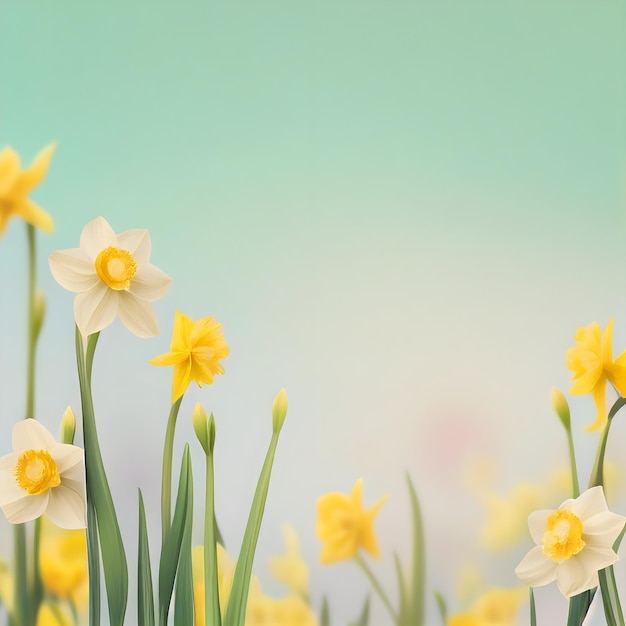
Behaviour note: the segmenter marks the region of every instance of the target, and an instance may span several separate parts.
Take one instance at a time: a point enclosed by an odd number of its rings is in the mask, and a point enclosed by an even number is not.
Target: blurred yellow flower
[[[309,571],[307,563],[303,560],[300,554],[298,537],[294,528],[288,524],[284,524],[282,528],[282,532],[286,548],[286,555],[273,557],[269,560],[269,568],[274,577],[285,585],[292,591],[304,597],[308,596]]]
[[[53,525],[48,519],[44,517],[42,523],[39,561],[41,576],[45,591],[60,600],[72,600],[76,606],[85,606],[88,596],[88,568],[86,534],[84,530],[63,530]]]
[[[224,374],[224,369],[219,361],[227,357],[229,353],[229,348],[224,339],[222,326],[212,317],[205,317],[194,322],[187,316],[177,310],[175,316],[171,345],[171,351],[156,357],[148,362],[153,365],[164,366],[175,365],[174,370],[172,392],[172,403],[184,394],[193,379],[200,386],[204,383],[212,385],[214,374]]]
[[[566,352],[566,367],[573,372],[573,384],[568,393],[573,394],[584,394],[591,393],[597,408],[596,420],[584,429],[590,431],[598,430],[607,422],[606,397],[606,386],[607,380],[613,385],[621,396],[626,396],[626,351],[622,352],[614,361],[612,357],[612,332],[613,322],[611,318],[603,334],[598,323],[594,321],[585,327],[578,327],[575,337],[576,344]]]
[[[36,626],[71,626],[75,623],[66,609],[58,604],[53,605],[45,601],[40,607],[37,615]]]
[[[48,213],[28,198],[28,194],[38,185],[42,182],[46,175],[55,144],[51,144],[42,150],[37,156],[28,169],[21,170],[19,156],[11,147],[5,147],[0,153],[0,239],[4,233],[11,217],[20,217],[28,223],[49,233],[54,232],[54,222]]]
[[[7,563],[0,559],[0,603],[6,608],[9,613],[11,613],[13,609],[14,592],[13,579],[11,572]]]
[[[278,599],[259,593],[254,593],[249,597],[247,608],[245,626],[318,626],[317,618],[308,604],[299,596],[294,594]]]
[[[528,588],[493,588],[481,595],[469,611],[452,615],[447,619],[447,626],[515,626],[517,614],[521,606],[528,596]]]
[[[374,531],[373,524],[375,516],[387,497],[380,498],[369,510],[364,510],[362,502],[362,478],[355,483],[350,496],[340,493],[330,493],[320,497],[317,503],[317,518],[316,533],[322,544],[322,550],[320,560],[322,564],[328,564],[355,557],[358,552],[359,548],[363,548],[375,558],[379,558],[379,547]]]

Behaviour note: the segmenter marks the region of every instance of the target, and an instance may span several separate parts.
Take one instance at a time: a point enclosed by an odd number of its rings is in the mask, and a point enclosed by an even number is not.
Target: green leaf
[[[409,593],[408,607],[409,623],[413,626],[423,626],[424,622],[425,587],[425,548],[423,524],[421,511],[417,495],[409,474],[407,473],[407,482],[409,493],[412,513],[413,535],[412,573],[411,586]]]
[[[214,508],[214,481],[213,446],[209,445],[205,457],[206,462],[204,540],[204,564],[203,573],[205,589],[204,607],[205,611],[205,622],[214,626],[221,626],[222,620],[219,599],[219,587],[216,543],[217,539],[217,525]]]
[[[248,593],[253,561],[268,491],[272,467],[278,441],[278,433],[274,431],[258,481],[245,532],[237,564],[224,620],[224,626],[244,626]]]
[[[399,598],[398,626],[410,626],[408,611],[407,592],[407,588],[406,579],[402,567],[400,559],[397,553],[394,553],[394,558],[397,576],[398,580]]]
[[[94,353],[99,333],[89,335],[86,357],[84,358],[81,332],[76,327],[76,350],[83,418],[83,431],[85,451],[87,499],[93,501],[96,516],[109,609],[110,626],[123,626],[128,594],[128,573],[126,557],[116,513],[99,447],[93,404],[91,385],[91,373]]]
[[[88,562],[89,608],[89,622],[90,626],[100,626],[101,606],[101,585],[98,532],[96,514],[93,501],[89,499],[87,501],[87,540]]]
[[[605,616],[607,622],[607,626],[624,626],[624,620],[616,584],[613,567],[612,565],[599,571],[598,574]]]
[[[582,626],[594,596],[596,589],[592,589],[594,590],[586,591],[571,598],[570,599],[567,626]]]
[[[435,598],[439,611],[442,621],[443,625],[446,626],[447,620],[447,608],[445,600],[440,592],[435,592],[434,594]]]
[[[534,592],[532,587],[529,588],[530,610],[530,626],[536,626],[536,608],[535,603]]]
[[[167,622],[174,584],[181,548],[185,526],[189,485],[191,478],[189,446],[185,444],[179,479],[174,515],[170,530],[162,547],[160,558],[159,577],[159,624],[166,626]]]
[[[155,626],[154,598],[148,538],[144,504],[141,488],[138,490],[139,500],[139,520],[138,553],[138,584],[137,588],[138,596],[138,626]]]
[[[323,597],[321,612],[320,622],[320,626],[330,626],[330,612],[328,600],[327,596]]]
[[[187,453],[187,472],[189,477],[187,483],[186,505],[184,525],[179,561],[176,577],[176,585],[174,619],[174,626],[190,626],[194,624],[194,598],[192,564],[192,550],[191,541],[193,514],[193,484],[190,457]]]
[[[363,608],[357,621],[350,626],[368,626],[369,621],[370,603],[370,598],[368,595],[365,600]]]

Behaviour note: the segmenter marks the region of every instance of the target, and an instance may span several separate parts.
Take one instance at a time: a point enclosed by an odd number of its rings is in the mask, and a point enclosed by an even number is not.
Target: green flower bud
[[[272,420],[273,432],[277,434],[281,430],[285,420],[288,408],[288,398],[285,390],[283,387],[274,398],[272,409]]]
[[[563,393],[555,387],[552,387],[550,399],[553,407],[565,429],[569,431],[571,426],[570,410],[566,399]]]
[[[207,456],[210,454],[211,448],[209,444],[208,419],[206,412],[200,403],[196,403],[192,415],[192,421],[195,433]]]
[[[73,410],[68,405],[63,415],[61,422],[61,434],[60,439],[63,444],[73,444],[76,426],[76,419]]]
[[[46,306],[46,301],[45,294],[40,290],[36,290],[33,305],[33,330],[35,341],[38,338],[45,318]]]

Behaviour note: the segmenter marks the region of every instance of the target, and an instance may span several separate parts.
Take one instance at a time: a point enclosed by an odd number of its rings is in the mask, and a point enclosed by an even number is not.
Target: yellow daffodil
[[[556,510],[540,510],[532,513],[527,520],[531,535],[537,545],[524,557],[515,570],[518,577],[527,584],[534,587],[544,585],[556,580],[559,589],[564,596],[571,597],[598,586],[598,571],[616,562],[619,558],[612,548],[614,542],[626,523],[626,517],[609,512],[601,485],[585,491],[577,499],[568,499]]]
[[[53,604],[45,601],[40,607],[37,615],[36,626],[71,626],[75,623],[68,610],[57,603]]]
[[[204,383],[211,385],[215,374],[224,374],[224,369],[219,361],[227,357],[229,353],[229,348],[224,339],[222,326],[212,317],[204,317],[194,322],[187,316],[177,310],[175,316],[171,345],[171,351],[156,357],[148,362],[154,365],[161,366],[174,365],[172,392],[172,403],[184,394],[192,380],[200,386]]]
[[[87,223],[81,234],[79,248],[62,250],[51,253],[49,257],[49,266],[54,277],[62,287],[77,294],[74,301],[74,314],[77,326],[84,336],[96,333],[112,323],[117,315],[125,326],[138,337],[150,337],[160,334],[155,310],[150,303],[164,296],[172,280],[164,273],[149,262],[151,247],[149,232],[144,229],[132,229],[116,235],[106,219],[99,217]]]
[[[452,615],[447,619],[447,626],[516,626],[516,618],[522,604],[528,596],[528,590],[524,588],[511,589],[501,588],[493,588],[481,595],[469,611]]]
[[[20,217],[28,223],[49,233],[54,232],[54,223],[50,215],[27,196],[34,188],[42,182],[46,175],[55,146],[53,143],[41,151],[34,160],[28,169],[21,170],[19,155],[12,149],[6,146],[0,153],[0,239],[4,233],[11,217]]]
[[[606,385],[608,380],[622,397],[626,395],[626,351],[622,352],[614,361],[612,357],[612,334],[613,320],[610,320],[603,334],[598,322],[593,322],[585,327],[578,327],[575,337],[576,344],[566,352],[566,367],[573,372],[573,384],[568,393],[573,394],[592,394],[597,410],[596,420],[584,429],[591,432],[600,428],[607,422],[606,397]]]
[[[292,594],[283,598],[275,598],[259,593],[250,595],[247,606],[245,626],[317,626],[317,619],[310,607],[300,596]]]
[[[64,530],[56,527],[44,516],[42,520],[42,524],[39,557],[40,572],[45,591],[60,600],[72,600],[75,606],[85,605],[88,595],[88,567],[86,537],[84,530]]]
[[[360,547],[364,549],[375,558],[379,558],[379,547],[374,531],[373,524],[375,516],[387,497],[380,498],[369,510],[364,510],[362,502],[362,478],[355,483],[350,496],[340,493],[329,493],[319,498],[317,504],[317,516],[316,533],[322,544],[322,550],[320,558],[322,564],[328,564],[355,557]]]
[[[7,610],[10,615],[13,610],[14,590],[12,574],[7,563],[0,559],[0,602]]]
[[[12,438],[13,452],[0,458],[0,506],[9,522],[16,524],[32,520],[45,513],[58,526],[68,529],[86,528],[85,468],[83,449],[73,445],[57,443],[47,429],[34,419],[24,419],[14,426]]]
[[[282,532],[286,548],[286,554],[282,556],[272,557],[269,562],[269,568],[274,577],[285,585],[292,591],[304,597],[308,596],[309,570],[307,563],[303,560],[300,554],[298,537],[296,531],[291,525],[285,524],[282,528]]]

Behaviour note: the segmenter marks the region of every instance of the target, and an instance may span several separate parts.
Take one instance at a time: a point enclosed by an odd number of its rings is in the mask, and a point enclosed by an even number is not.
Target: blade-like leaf
[[[87,503],[87,529],[88,567],[89,575],[88,579],[89,591],[89,622],[90,626],[100,626],[101,610],[101,599],[100,595],[101,589],[100,564],[100,559],[98,534],[96,514],[93,501],[88,498]]]
[[[592,590],[583,592],[571,598],[570,599],[567,626],[582,626],[596,591],[596,587]]]
[[[368,626],[369,621],[370,603],[370,598],[371,597],[367,596],[364,603],[361,613],[357,621],[350,626]]]
[[[178,565],[184,530],[189,490],[188,486],[190,479],[190,457],[188,443],[184,450],[180,474],[174,514],[171,527],[161,551],[159,573],[159,625],[166,626],[176,573]]]
[[[398,582],[399,596],[398,626],[410,626],[408,611],[407,592],[407,585],[405,576],[402,567],[400,559],[397,553],[394,553],[394,558]]]
[[[598,574],[605,616],[607,622],[607,626],[624,626],[624,620],[616,584],[613,567],[612,565],[599,571]]]
[[[81,332],[76,327],[76,350],[83,419],[83,431],[85,451],[87,498],[93,500],[96,516],[109,609],[110,626],[122,626],[127,605],[128,587],[128,573],[126,557],[116,513],[99,447],[91,388],[91,372],[94,353],[98,338],[98,333],[89,336],[86,354],[83,358],[83,346]]]
[[[205,458],[206,462],[206,471],[204,545],[204,568],[203,572],[205,589],[204,605],[205,613],[205,624],[211,624],[211,626],[221,626],[222,620],[219,599],[219,586],[216,543],[218,540],[216,531],[217,527],[214,508],[214,475],[213,454],[211,448]]]
[[[184,526],[176,578],[176,586],[174,616],[174,626],[189,626],[194,624],[194,598],[192,564],[191,538],[193,515],[193,484],[190,455],[186,454],[188,468],[186,470],[188,475]]]
[[[534,592],[532,587],[530,587],[529,597],[530,601],[530,626],[536,626],[536,608],[535,603]]]
[[[150,559],[148,538],[144,504],[141,488],[138,490],[139,500],[138,574],[138,584],[137,588],[138,596],[138,626],[154,626],[155,622],[153,586]]]
[[[323,597],[321,612],[320,622],[320,626],[330,626],[330,612],[328,600],[327,596]]]
[[[244,626],[248,593],[253,561],[268,491],[272,467],[278,441],[278,432],[273,434],[258,482],[250,512],[236,568],[225,616],[223,622],[224,626]]]
[[[445,626],[447,623],[447,608],[445,600],[440,592],[435,592],[434,594],[435,598],[439,611],[442,620],[442,624]]]
[[[413,530],[413,546],[411,586],[409,592],[408,606],[409,622],[412,626],[423,626],[424,622],[425,586],[425,550],[424,533],[422,516],[417,495],[409,474],[406,475],[411,505]]]

